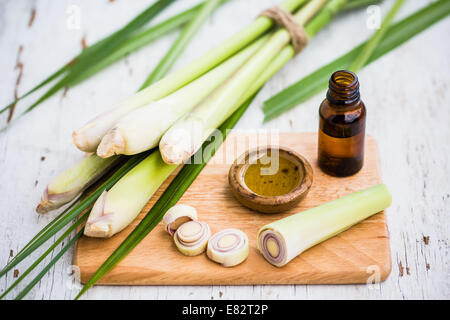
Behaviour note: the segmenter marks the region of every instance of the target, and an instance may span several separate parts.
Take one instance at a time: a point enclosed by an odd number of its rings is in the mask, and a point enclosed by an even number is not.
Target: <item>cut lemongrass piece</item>
[[[111,110],[100,115],[73,133],[72,137],[74,143],[80,150],[88,152],[95,152],[102,138],[117,122],[121,118],[131,111],[164,97],[184,86],[210,70],[258,38],[273,26],[273,21],[266,17],[262,16],[255,19],[253,23],[191,63],[167,76],[149,87],[140,91],[133,96],[117,105]],[[307,1],[305,0],[285,0],[280,6],[286,10],[291,12]]]
[[[207,256],[212,260],[220,264],[225,267],[231,267],[240,264],[248,257],[249,251],[249,243],[247,235],[238,229],[225,229],[215,234],[209,239],[207,249]]]
[[[239,107],[238,103],[241,97],[252,87],[253,83],[257,81],[258,77],[286,46],[288,46],[291,39],[289,32],[283,28],[274,33],[270,38],[254,56],[250,59],[229,79],[215,90],[188,114],[177,121],[163,136],[160,142],[160,151],[165,162],[169,164],[179,164],[183,163],[191,157],[200,147],[204,141],[212,132],[216,128],[231,114]],[[312,0],[300,9],[294,16],[298,23],[304,25],[323,7],[326,2],[325,0]]]
[[[268,262],[278,267],[282,267],[294,258],[309,248],[334,236],[346,230],[355,224],[389,207],[391,203],[391,195],[385,184],[380,184],[346,196],[319,206],[287,217],[269,224],[263,227],[258,231],[257,240],[258,249]]]
[[[120,157],[112,157],[108,159],[103,159],[95,155],[88,155],[76,164],[59,175],[51,181],[45,190],[40,202],[36,209],[37,212],[42,214],[58,208],[68,203],[74,199],[83,191],[104,175],[104,173],[117,163]]]
[[[131,112],[117,122],[114,126],[102,139],[97,151],[97,155],[104,158],[119,154],[133,155],[150,149],[157,146],[161,137],[168,128],[181,117],[188,112],[213,91],[217,87],[227,79],[255,53],[267,40],[269,36],[263,36],[252,44],[210,71],[179,90],[162,99],[149,104]]]
[[[195,256],[200,254],[204,252],[211,234],[210,228],[205,222],[193,221],[189,221],[180,226],[176,231],[174,236],[174,240],[175,244],[179,251],[185,255],[190,256]]]
[[[163,223],[167,232],[172,236],[173,236],[178,228],[185,223],[199,219],[197,218],[197,212],[195,208],[191,206],[183,204],[177,204],[171,208],[167,211],[163,218]]]
[[[114,185],[109,191],[105,191],[97,200],[92,209],[85,227],[84,233],[86,236],[104,238],[110,237],[127,227],[137,216],[154,193],[173,171],[175,170],[176,166],[169,166],[163,162],[158,151],[155,151],[131,170]]]

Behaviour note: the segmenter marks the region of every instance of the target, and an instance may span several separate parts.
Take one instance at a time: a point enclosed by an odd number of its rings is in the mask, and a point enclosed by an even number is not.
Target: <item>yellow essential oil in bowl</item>
[[[248,165],[244,175],[244,182],[250,190],[259,195],[267,197],[284,195],[289,193],[297,187],[304,177],[304,173],[302,168],[288,158],[282,156],[274,157],[272,159],[270,151],[269,151],[257,159],[256,163]],[[277,165],[274,161],[278,162],[278,167]],[[275,171],[274,168],[278,168]]]

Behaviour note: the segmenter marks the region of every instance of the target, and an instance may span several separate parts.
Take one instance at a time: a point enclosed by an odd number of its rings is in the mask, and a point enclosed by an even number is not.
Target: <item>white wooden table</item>
[[[87,299],[291,299],[339,298],[360,299],[450,299],[449,269],[450,193],[450,40],[450,19],[447,18],[359,73],[362,96],[368,108],[368,132],[378,139],[384,180],[393,193],[393,204],[388,212],[392,252],[392,273],[386,281],[373,287],[362,285],[223,286],[150,286],[94,287],[83,297]],[[134,92],[170,46],[177,34],[173,33],[140,50],[75,88],[60,93],[20,120],[7,131],[0,134],[0,201],[2,222],[0,226],[0,266],[8,262],[11,249],[15,253],[57,214],[39,216],[33,210],[50,179],[82,156],[69,142],[72,130],[112,104]],[[18,61],[23,64],[23,73],[17,88],[19,94],[26,91],[76,54],[81,48],[83,38],[88,45],[121,26],[151,1],[66,0],[62,1],[28,0],[0,0],[0,105],[4,106],[12,100],[20,70],[15,67]],[[366,39],[373,32],[366,27],[367,12],[361,10],[341,15],[316,37],[304,51],[268,82],[238,125],[242,129],[264,128],[285,131],[316,131],[318,122],[317,109],[325,94],[320,94],[302,105],[263,125],[262,102],[275,93]],[[274,0],[234,0],[222,6],[214,13],[189,45],[173,68],[179,68],[242,28],[263,9],[279,2]],[[72,283],[71,268],[72,252],[68,252],[28,295],[28,299],[72,299],[78,290]],[[194,0],[180,0],[158,17],[158,21],[194,4]],[[403,17],[429,2],[424,0],[408,0],[399,15]],[[70,13],[80,9],[81,29],[68,29],[67,24]],[[15,280],[11,272],[0,280],[0,293]],[[33,96],[17,106],[18,113],[37,97]],[[386,0],[381,7],[385,14],[392,2]],[[21,272],[32,262],[28,260],[17,268]],[[2,115],[0,123],[5,124],[6,116]]]

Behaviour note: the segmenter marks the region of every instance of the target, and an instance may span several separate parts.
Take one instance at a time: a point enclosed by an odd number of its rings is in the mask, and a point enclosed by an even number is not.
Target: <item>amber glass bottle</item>
[[[326,173],[335,176],[348,176],[357,173],[363,165],[366,110],[364,103],[360,99],[358,76],[349,71],[341,70],[333,73],[329,81],[329,88],[326,98],[321,104],[319,110],[320,119],[318,149],[318,162],[321,169]]]

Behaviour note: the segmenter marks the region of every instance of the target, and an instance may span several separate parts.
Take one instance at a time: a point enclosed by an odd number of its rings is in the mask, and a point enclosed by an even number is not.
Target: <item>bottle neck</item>
[[[341,106],[347,106],[355,104],[360,101],[359,82],[357,76],[352,72],[344,70],[340,70],[333,73],[329,81],[329,89],[327,93],[327,98],[330,104]]]

